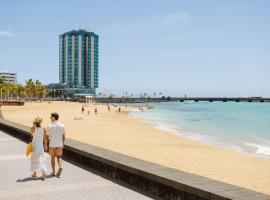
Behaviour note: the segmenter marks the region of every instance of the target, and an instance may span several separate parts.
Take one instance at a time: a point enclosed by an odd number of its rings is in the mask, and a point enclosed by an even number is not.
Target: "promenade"
[[[67,162],[63,161],[63,172],[61,178],[51,177],[48,175],[46,180],[42,182],[39,178],[31,179],[29,170],[30,166],[30,158],[26,157],[25,152],[26,144],[0,131],[0,200],[13,200],[17,199],[34,200],[51,200],[49,199],[60,200],[62,199],[67,200],[85,200],[94,199],[105,200],[109,199],[111,200],[115,199],[119,200],[123,199],[145,200],[150,198],[127,188],[103,178],[97,175],[73,165]],[[49,156],[48,157],[48,174],[50,173]]]

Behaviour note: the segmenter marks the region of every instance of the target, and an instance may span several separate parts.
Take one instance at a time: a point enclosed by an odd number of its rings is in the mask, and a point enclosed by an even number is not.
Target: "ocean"
[[[215,145],[220,147],[233,149],[237,151],[245,152],[252,155],[268,159],[270,159],[270,103],[222,102],[198,102],[189,101],[185,102],[153,103],[147,104],[155,107],[154,109],[150,109],[143,112],[139,110],[135,110],[130,113],[130,115],[140,118],[158,128],[164,130],[170,131],[179,135],[206,143]]]

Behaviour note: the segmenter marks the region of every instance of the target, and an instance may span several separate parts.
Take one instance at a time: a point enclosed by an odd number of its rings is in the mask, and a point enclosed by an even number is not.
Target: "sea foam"
[[[242,148],[246,151],[250,153],[258,154],[263,156],[270,157],[270,146],[261,145],[252,143],[243,143]]]

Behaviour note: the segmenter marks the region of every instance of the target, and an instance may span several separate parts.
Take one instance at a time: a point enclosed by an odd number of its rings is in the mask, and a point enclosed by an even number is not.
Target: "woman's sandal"
[[[46,173],[43,172],[41,178],[41,180],[45,180],[46,176]]]

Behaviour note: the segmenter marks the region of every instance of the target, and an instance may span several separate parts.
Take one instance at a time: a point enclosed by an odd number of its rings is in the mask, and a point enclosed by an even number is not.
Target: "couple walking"
[[[44,148],[46,152],[48,149],[48,142],[49,144],[49,153],[51,157],[51,167],[52,169],[51,176],[55,176],[60,177],[62,172],[62,156],[65,139],[66,130],[64,125],[58,121],[59,117],[59,113],[51,113],[50,120],[51,118],[51,123],[48,125],[47,130],[41,126],[42,118],[36,117],[33,122],[33,126],[31,129],[32,136],[31,161],[31,169],[32,177],[37,177],[37,173],[41,171],[42,175],[41,180],[44,180],[46,177],[47,168],[46,167],[46,160]],[[57,172],[55,175],[55,159],[57,159],[58,167],[59,167]],[[49,143],[48,141],[49,138]]]

